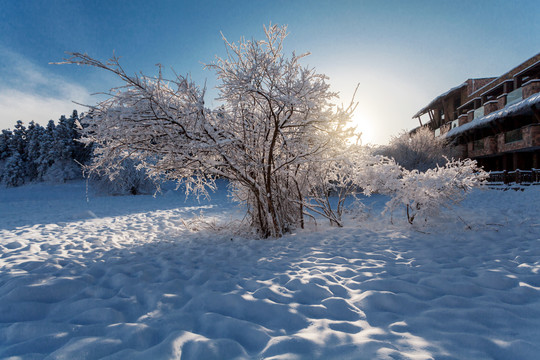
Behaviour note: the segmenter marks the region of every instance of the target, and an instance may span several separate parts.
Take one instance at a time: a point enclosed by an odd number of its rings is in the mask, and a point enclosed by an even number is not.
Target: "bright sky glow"
[[[306,1],[163,1],[59,0],[51,2],[0,0],[0,129],[12,128],[18,118],[28,123],[31,119],[43,124],[82,107],[73,103],[93,104],[99,99],[89,94],[106,91],[117,84],[112,76],[94,69],[71,66],[55,66],[48,63],[62,60],[65,51],[80,51],[104,61],[116,52],[127,71],[155,74],[157,62],[182,74],[190,73],[195,81],[202,85],[206,79],[210,96],[215,96],[213,74],[202,69],[202,64],[211,62],[216,54],[224,55],[220,31],[231,41],[244,37],[262,38],[262,25],[271,23],[287,24],[290,34],[286,42],[286,51],[312,52],[303,62],[330,77],[331,88],[341,94],[339,102],[348,103],[358,82],[360,86],[357,94],[359,127],[364,133],[363,142],[382,144],[401,130],[419,125],[410,117],[435,97],[468,78],[500,75],[540,51],[540,2],[536,0],[500,1],[496,0],[474,1]]]

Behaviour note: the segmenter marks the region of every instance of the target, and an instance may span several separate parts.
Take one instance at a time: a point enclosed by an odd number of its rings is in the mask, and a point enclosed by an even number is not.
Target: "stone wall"
[[[483,149],[474,149],[474,142],[469,142],[467,145],[468,153],[469,157],[475,157],[496,154],[497,152],[497,140],[496,136],[492,136],[481,139],[483,143]]]
[[[487,115],[497,110],[498,110],[498,101],[496,100],[492,100],[485,103],[484,104],[484,115]]]
[[[507,94],[505,93],[498,96],[497,99],[498,104],[497,105],[498,109],[503,109],[506,105],[506,98]]]
[[[529,126],[528,127],[528,137],[530,137],[530,146],[540,146],[540,124],[534,124]]]
[[[513,151],[530,147],[540,146],[540,124],[533,124],[521,128],[522,132],[522,140],[520,140],[508,143],[505,143],[505,133],[501,133],[497,135],[497,147],[499,152]]]
[[[467,118],[468,116],[467,120],[469,120],[466,122],[471,122],[474,118],[474,110],[469,110],[467,113]]]
[[[468,115],[467,114],[463,114],[459,116],[459,126],[461,126],[469,122],[468,117]]]
[[[487,78],[469,79],[467,81],[468,84],[467,89],[468,93],[467,94],[469,98],[474,92],[475,92],[496,79],[496,77],[491,77]]]
[[[462,152],[466,154],[469,157],[476,157],[490,155],[523,149],[533,147],[540,147],[540,124],[533,124],[521,128],[522,134],[522,139],[515,142],[505,143],[505,132],[499,134],[481,139],[483,143],[483,148],[479,149],[474,149],[474,143],[472,140],[463,146]]]
[[[523,84],[523,99],[525,99],[532,95],[540,92],[540,79],[533,79]]]

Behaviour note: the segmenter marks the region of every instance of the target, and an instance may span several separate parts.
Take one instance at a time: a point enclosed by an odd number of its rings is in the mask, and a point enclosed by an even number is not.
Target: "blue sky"
[[[286,24],[290,33],[286,43],[286,51],[312,52],[304,62],[329,76],[332,89],[341,93],[340,102],[348,103],[357,83],[361,85],[356,98],[359,104],[355,118],[364,134],[364,142],[383,143],[401,130],[418,126],[411,116],[439,94],[471,77],[498,76],[540,51],[540,1],[426,1],[278,1],[113,1],[56,1],[0,0],[0,128],[12,128],[16,120],[46,122],[72,112],[72,108],[85,109],[71,101],[92,105],[100,98],[89,94],[105,91],[117,84],[112,76],[94,69],[69,65],[52,65],[48,63],[62,60],[65,51],[79,51],[104,60],[115,54],[122,57],[122,63],[129,72],[155,73],[156,62],[183,74],[189,73],[196,82],[203,84],[205,80],[211,89],[215,84],[213,73],[202,70],[204,64],[225,53],[220,31],[232,42],[242,37],[262,38],[262,25],[271,23]]]

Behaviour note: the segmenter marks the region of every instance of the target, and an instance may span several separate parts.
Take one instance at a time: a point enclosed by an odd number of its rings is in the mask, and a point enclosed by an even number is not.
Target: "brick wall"
[[[540,124],[533,124],[522,128],[522,140],[514,141],[515,142],[505,143],[505,133],[501,133],[493,136],[480,139],[483,143],[483,148],[479,149],[474,149],[474,142],[468,142],[466,145],[467,156],[471,157],[475,157],[495,154],[503,152],[513,151],[530,147],[540,146]]]
[[[534,94],[540,92],[540,79],[535,79],[529,81],[523,85],[523,98],[525,99]]]
[[[497,100],[498,104],[497,105],[498,109],[503,109],[506,105],[506,95],[508,94],[503,94],[499,96],[498,95]]]
[[[467,119],[468,121],[466,122],[471,122],[474,118],[474,110],[469,110],[467,113],[468,118]]]
[[[489,83],[495,80],[497,78],[495,77],[490,77],[490,78],[470,79],[467,80],[468,86],[467,85],[468,94],[467,94],[469,97],[475,92]]]
[[[474,149],[474,142],[469,142],[467,145],[468,153],[469,157],[475,157],[489,155],[497,153],[497,140],[496,136],[490,136],[492,137],[487,137],[479,140],[483,143],[483,149]]]
[[[467,114],[463,114],[461,115],[460,115],[458,119],[459,119],[459,126],[463,126],[462,125],[467,123],[468,121],[469,123],[468,116]]]
[[[497,147],[500,152],[504,152],[517,150],[530,147],[536,146],[540,146],[540,124],[533,124],[521,128],[522,132],[522,140],[512,142],[508,143],[505,143],[505,133],[501,133],[497,135]]]
[[[530,146],[540,146],[540,124],[534,124],[527,127],[529,128],[530,138],[531,139]]]
[[[497,140],[496,136],[493,136],[486,138],[486,140],[485,146],[488,150],[488,154],[494,154],[498,152],[498,147]]]
[[[505,143],[505,134],[504,132],[497,135],[497,145],[498,149],[502,152],[517,150],[522,148],[527,147],[525,143],[524,139],[521,140],[508,143]]]
[[[484,104],[484,115],[488,115],[488,114],[498,110],[498,101],[496,100],[491,100],[493,101],[489,101]]]

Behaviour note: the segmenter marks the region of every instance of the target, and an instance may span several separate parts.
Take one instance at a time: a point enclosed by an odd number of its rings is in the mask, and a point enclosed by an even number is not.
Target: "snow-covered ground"
[[[222,190],[209,201],[198,203],[172,191],[156,197],[86,197],[84,182],[59,185],[38,184],[0,190],[0,359],[229,359],[233,358],[312,359],[535,359],[540,355],[540,186],[528,188],[523,192],[490,190],[473,192],[461,207],[423,228],[408,227],[400,214],[394,214],[394,223],[379,214],[385,199],[376,195],[366,200],[369,213],[340,229],[320,226],[272,240],[258,240],[232,235],[229,228],[220,229],[220,224],[243,216]],[[194,233],[191,218],[198,218],[202,209],[206,219],[217,224]]]

